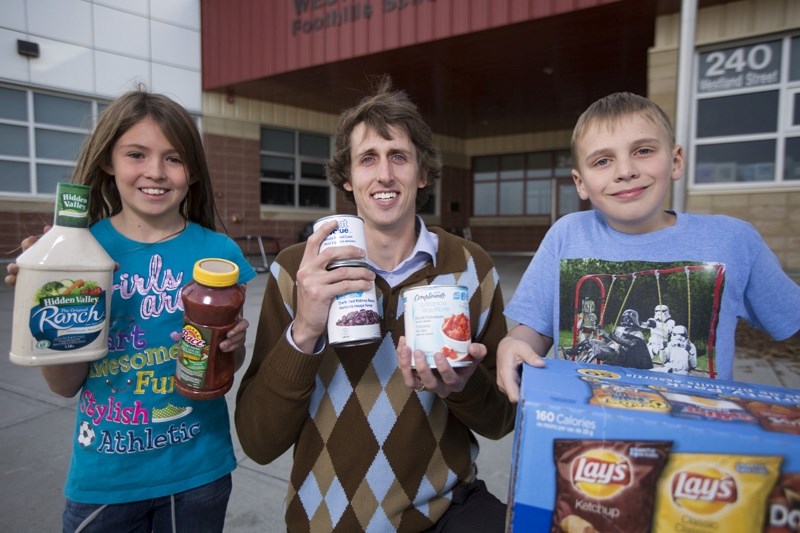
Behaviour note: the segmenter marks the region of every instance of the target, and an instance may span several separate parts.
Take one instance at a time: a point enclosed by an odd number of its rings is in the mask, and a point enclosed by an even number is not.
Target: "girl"
[[[53,392],[69,398],[80,392],[73,441],[73,452],[65,489],[64,531],[222,531],[231,485],[230,473],[235,465],[225,398],[195,402],[180,395],[172,385],[184,316],[179,290],[191,280],[194,263],[203,257],[223,257],[239,264],[241,284],[256,276],[234,240],[215,232],[218,219],[201,138],[193,120],[186,110],[165,96],[138,90],[122,95],[104,111],[78,157],[73,181],[91,186],[90,214],[91,232],[119,265],[114,278],[107,356],[99,361],[42,367],[42,374]],[[223,350],[235,353],[238,368],[243,361],[247,322],[243,318],[220,345]],[[15,282],[16,265],[10,265],[8,282]]]

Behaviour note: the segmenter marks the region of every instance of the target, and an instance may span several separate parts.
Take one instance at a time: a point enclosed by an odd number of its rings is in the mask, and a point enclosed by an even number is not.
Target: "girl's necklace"
[[[149,245],[152,244],[156,244],[167,240],[183,232],[186,228],[188,223],[186,219],[183,219],[183,226],[178,230],[159,239],[150,243],[146,243]]]
[[[183,224],[182,228],[159,239],[152,242],[144,243],[142,245],[129,250],[125,253],[130,253],[139,251],[148,247],[168,240],[180,234],[186,229],[188,225],[188,221],[185,219],[183,219]]]

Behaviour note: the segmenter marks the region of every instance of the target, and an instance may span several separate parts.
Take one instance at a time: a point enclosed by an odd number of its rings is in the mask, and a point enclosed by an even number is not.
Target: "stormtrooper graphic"
[[[673,373],[686,375],[697,366],[697,351],[696,347],[688,337],[688,332],[686,326],[678,325],[673,328],[668,344],[664,352],[664,362],[663,371]]]
[[[675,325],[675,321],[671,319],[668,305],[655,305],[654,312],[654,316],[650,318],[645,322],[640,327],[648,329],[650,333],[647,344],[648,349],[651,359],[656,362],[663,362],[666,356],[665,351],[667,347],[669,339]]]

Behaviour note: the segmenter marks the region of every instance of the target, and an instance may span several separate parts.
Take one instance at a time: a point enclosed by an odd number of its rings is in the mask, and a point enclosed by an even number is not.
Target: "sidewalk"
[[[64,399],[50,393],[38,369],[21,367],[10,363],[7,355],[10,343],[13,291],[3,285],[0,289],[0,450],[0,529],[8,533],[61,531],[61,516],[64,501],[62,489],[71,453],[70,437],[74,421],[75,399]],[[283,505],[291,463],[291,451],[267,466],[258,465],[244,455],[234,434],[234,444],[238,465],[233,474],[233,490],[226,520],[226,532],[284,532]],[[800,388],[800,357],[764,357],[767,350],[751,349],[737,351],[736,378],[780,386]],[[498,441],[491,441],[479,437],[481,452],[478,459],[479,473],[493,493],[502,499],[507,498],[512,434]],[[530,256],[500,255],[495,257],[506,301],[510,298],[530,260]],[[251,349],[267,274],[260,274],[249,284],[245,314],[252,327],[248,342],[248,353]],[[232,416],[234,392],[226,395]],[[238,390],[239,371],[233,390]]]

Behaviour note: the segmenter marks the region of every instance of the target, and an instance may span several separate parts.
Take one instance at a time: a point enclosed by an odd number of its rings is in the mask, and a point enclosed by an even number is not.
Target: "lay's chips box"
[[[783,533],[800,532],[800,390],[702,378],[606,365],[583,364],[557,359],[548,359],[546,369],[524,367],[513,449],[508,527],[511,532],[650,533],[685,531],[695,533],[746,532]]]

